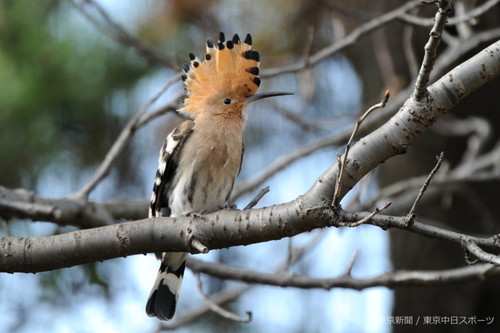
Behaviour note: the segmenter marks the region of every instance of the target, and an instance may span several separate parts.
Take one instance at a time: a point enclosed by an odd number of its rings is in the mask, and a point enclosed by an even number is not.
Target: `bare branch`
[[[431,75],[431,82],[437,77],[443,74],[444,71],[449,65],[462,57],[472,50],[478,47],[487,42],[494,40],[498,40],[500,37],[500,27],[497,28],[481,32],[475,34],[474,37],[466,40],[462,40],[455,46],[447,48],[440,56],[434,65],[435,69]]]
[[[286,271],[289,266],[299,260],[313,247],[318,244],[320,239],[326,234],[323,233],[318,233],[309,243],[302,247],[292,249],[287,259],[275,271],[275,273]],[[203,303],[203,304],[192,310],[183,316],[175,318],[173,324],[164,324],[160,326],[158,330],[163,329],[170,330],[175,329],[190,323],[210,311],[209,307]],[[220,305],[230,301],[233,301],[250,288],[250,285],[245,284],[245,285],[231,289],[227,289],[209,296],[211,302]],[[191,269],[195,274],[200,273],[193,269],[194,266],[198,260],[188,256],[187,267]]]
[[[406,22],[413,25],[424,26],[433,26],[435,22],[434,19],[422,18],[413,16],[407,13],[420,5],[422,1],[417,0],[413,1],[409,1],[402,6],[373,19],[355,29],[344,38],[308,57],[307,62],[302,60],[294,63],[278,67],[266,69],[262,73],[262,77],[270,77],[287,73],[300,71],[325,60],[337,53],[341,52],[355,44],[360,38],[379,28],[398,20],[402,22]],[[471,19],[479,16],[485,13],[499,2],[500,0],[489,0],[480,6],[469,12],[463,16],[451,18],[449,24],[454,25]]]
[[[433,179],[430,188],[432,192],[426,195],[427,200],[430,200],[444,191],[452,191],[457,188],[460,184],[466,183],[491,181],[500,179],[500,144],[496,144],[498,145],[490,151],[481,155],[475,156],[472,163],[460,163],[453,169],[442,172],[440,176]],[[364,203],[364,207],[372,207],[378,200],[391,200],[395,206],[401,209],[410,205],[414,202],[414,192],[426,181],[426,176],[420,176],[406,179],[387,186],[378,191],[378,195],[370,200]],[[350,211],[362,209],[355,205],[349,208]],[[453,119],[449,121],[453,124]]]
[[[270,77],[287,73],[299,71],[316,64],[327,59],[333,55],[355,44],[358,39],[377,29],[394,21],[410,10],[420,5],[420,0],[412,0],[397,9],[375,18],[355,29],[344,38],[321,50],[307,58],[307,61],[301,61],[280,67],[271,68],[267,69],[262,72],[262,77]]]
[[[238,197],[261,186],[264,182],[275,174],[299,159],[309,155],[320,149],[340,144],[348,139],[352,131],[346,130],[339,132],[302,146],[298,148],[289,154],[280,158],[273,163],[266,169],[252,179],[246,181],[235,187],[233,194],[233,200]],[[443,75],[449,64],[454,62],[465,54],[483,43],[500,38],[500,28],[497,28],[476,34],[473,38],[461,42],[455,47],[451,47],[446,50],[436,62],[435,67],[431,74],[431,82],[439,75]],[[365,126],[359,130],[360,134],[365,135],[375,128],[380,125],[381,121],[387,119],[397,111],[414,90],[411,86],[402,91],[395,97],[391,99],[391,103],[371,117],[365,121]]]
[[[469,11],[463,15],[452,17],[448,20],[448,25],[456,25],[470,20],[482,15],[500,2],[500,0],[489,0],[481,5],[474,9]],[[399,18],[399,19],[410,24],[425,27],[429,26],[433,26],[435,22],[433,18],[425,18],[414,16],[410,14],[402,15]]]
[[[357,248],[352,255],[345,269],[343,274],[340,276],[352,276],[352,270],[359,256],[359,251]]]
[[[205,304],[209,307],[211,311],[217,314],[226,319],[236,322],[247,323],[252,320],[252,313],[247,311],[247,317],[245,318],[237,315],[224,309],[215,303],[211,301],[203,291],[202,288],[202,282],[199,273],[194,273],[195,277],[197,281],[197,289],[199,293]]]
[[[70,0],[70,3],[74,6],[90,21],[99,29],[117,42],[128,47],[132,48],[135,52],[146,60],[151,64],[171,68],[174,61],[159,51],[149,46],[144,45],[140,40],[130,34],[122,27],[114,21],[111,18],[101,6],[93,0]],[[99,18],[94,17],[90,12],[92,8]]]
[[[381,207],[380,208],[376,207],[375,210],[368,215],[357,221],[351,222],[339,222],[340,227],[341,226],[352,227],[356,227],[362,224],[366,223],[373,218],[373,217],[389,207],[392,203],[388,202]]]
[[[441,153],[437,158],[437,162],[435,166],[431,171],[428,176],[426,180],[423,184],[409,212],[406,217],[406,220],[408,224],[412,223],[416,217],[416,212],[415,214],[416,207],[435,174],[439,169],[441,165],[442,161],[444,157],[444,153],[442,151]]]
[[[451,13],[451,6],[448,0],[440,0],[436,1],[432,1],[437,3],[439,8],[435,16],[435,23],[429,35],[429,39],[424,48],[425,49],[424,58],[417,78],[413,97],[415,101],[419,101],[423,100],[427,92],[427,86],[429,82],[430,74],[433,68],[436,57],[437,49],[440,43],[441,35],[446,24],[448,15]]]
[[[304,67],[307,67],[309,64],[310,55],[313,43],[314,37],[314,28],[311,26],[308,28],[306,41],[303,52],[303,57]]]
[[[412,98],[408,99],[398,113],[391,118],[388,122],[357,142],[351,149],[350,156],[352,163],[348,164],[348,177],[344,177],[343,183],[340,195],[345,195],[357,182],[377,165],[397,154],[404,154],[415,138],[433,124],[444,114],[473,91],[500,75],[500,41],[497,41],[473,57],[452,70],[428,87],[428,98],[423,101],[416,101]],[[309,192],[324,198],[333,198],[335,180],[338,169],[334,164],[318,179]]]
[[[304,131],[319,131],[323,127],[320,125],[316,122],[309,122],[305,120],[298,114],[294,112],[292,112],[282,107],[276,103],[272,103],[273,111],[277,112],[279,114],[289,120],[296,125],[301,129]]]
[[[224,248],[237,245],[245,245],[288,237],[317,228],[339,225],[337,221],[357,222],[371,213],[342,213],[335,217],[328,207],[308,208],[307,199],[303,196],[290,203],[258,209],[241,211],[233,210],[224,210],[206,215],[204,219],[194,221],[196,217],[153,218],[103,227],[71,232],[54,236],[32,238],[16,237],[0,237],[0,272],[38,272],[136,254],[163,252],[191,252],[190,240],[194,237],[211,249]],[[396,228],[407,230],[431,238],[451,241],[461,246],[464,241],[472,241],[483,247],[500,250],[500,242],[497,236],[485,238],[471,236],[414,221],[409,227],[403,217],[375,215],[364,223],[375,225],[383,229]]]
[[[134,214],[129,217],[136,219],[145,217],[147,212],[147,206],[123,201],[119,204],[111,205],[108,203],[82,202],[74,199],[54,199],[40,198],[33,192],[22,189],[16,190],[10,190],[4,187],[0,186],[0,216],[6,219],[9,219],[14,217],[19,218],[30,219],[36,221],[51,221],[61,226],[68,225],[74,225],[83,228],[89,228],[112,224],[118,216],[130,214],[124,210],[132,209],[136,212],[141,210],[137,208],[142,207],[142,214]]]
[[[319,288],[327,290],[334,288],[348,288],[358,290],[379,286],[385,286],[391,288],[416,285],[434,286],[439,285],[477,280],[481,280],[490,275],[500,275],[500,269],[491,264],[481,264],[450,269],[429,271],[408,271],[404,270],[389,272],[366,278],[355,278],[345,274],[337,277],[329,278],[317,278],[308,276],[296,275],[285,273],[268,273],[249,270],[211,262],[206,262],[197,260],[190,263],[195,271],[204,273],[221,279],[238,281],[247,283],[306,289]]]
[[[418,73],[418,63],[412,44],[412,39],[414,27],[410,26],[406,26],[403,31],[403,49],[407,64],[410,73],[410,77],[412,81],[416,80]]]
[[[106,177],[109,172],[112,165],[127,145],[131,140],[134,133],[139,128],[141,124],[145,124],[147,122],[141,120],[149,107],[154,103],[178,80],[178,76],[175,76],[170,79],[160,91],[147,102],[143,106],[129,121],[120,134],[106,155],[102,163],[87,183],[77,192],[71,195],[73,198],[82,199],[86,199],[92,190],[98,185],[100,181]],[[168,108],[175,111],[177,104],[176,98]]]
[[[435,226],[426,224],[416,221],[409,225],[406,222],[405,217],[399,217],[383,215],[378,215],[370,217],[372,218],[364,223],[369,224],[379,227],[384,230],[391,228],[395,228],[409,231],[413,233],[421,235],[431,239],[444,240],[457,244],[459,246],[463,246],[464,242],[471,241],[478,245],[495,250],[500,249],[500,240],[497,234],[489,237],[480,237],[472,236]],[[343,221],[350,221],[355,222],[371,214],[367,212],[359,213],[352,213],[342,212],[341,216]]]
[[[389,91],[387,90],[381,102],[369,108],[361,117],[357,119],[355,126],[347,143],[340,167],[340,170],[337,177],[337,181],[335,186],[335,190],[333,198],[333,205],[339,204],[339,194],[341,190],[342,182],[342,178],[344,174],[344,171],[347,165],[347,160],[349,151],[353,140],[358,131],[361,124],[374,110],[385,107],[390,95]]]
[[[345,138],[346,140],[350,132],[348,129],[319,139],[310,143],[302,145],[289,154],[279,158],[266,169],[251,179],[240,183],[233,191],[232,196],[232,201],[246,193],[256,189],[268,179],[278,172],[289,166],[292,163],[319,150],[341,142]]]
[[[269,192],[270,190],[269,186],[267,186],[264,188],[257,194],[255,198],[250,201],[244,209],[251,209],[261,200],[263,196]]]
[[[466,165],[475,162],[475,160],[479,155],[481,151],[485,146],[493,131],[492,124],[486,119],[474,116],[468,117],[464,119],[460,119],[449,115],[446,122],[440,122],[436,124],[433,129],[442,136],[459,136],[468,137],[467,142],[466,149],[463,154],[461,160],[458,164],[461,165]]]
[[[492,254],[486,252],[478,246],[475,242],[471,240],[467,240],[464,245],[467,250],[468,251],[480,260],[484,262],[490,263],[495,265],[500,266],[500,257],[497,255]]]
[[[162,106],[152,111],[144,113],[140,120],[138,121],[137,126],[138,128],[144,126],[152,120],[168,113],[177,111],[180,103],[179,100],[186,94],[182,91],[180,91],[172,97],[172,102],[168,104]]]
[[[198,305],[195,309],[191,309],[189,312],[177,315],[172,323],[167,324],[163,322],[158,325],[156,332],[159,332],[163,330],[173,330],[191,323],[195,320],[204,315],[210,312],[210,307],[204,302]],[[234,301],[251,288],[251,286],[246,284],[244,285],[225,289],[217,293],[208,296],[209,301],[214,304],[221,305],[230,302]]]

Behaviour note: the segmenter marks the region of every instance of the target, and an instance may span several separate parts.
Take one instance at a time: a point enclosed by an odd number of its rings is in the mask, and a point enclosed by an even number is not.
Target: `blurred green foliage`
[[[43,167],[53,161],[60,161],[64,155],[64,163],[83,168],[98,163],[116,136],[126,118],[133,110],[127,110],[128,103],[119,103],[125,110],[114,110],[111,103],[114,94],[131,88],[148,69],[145,63],[108,39],[79,32],[75,26],[68,23],[64,10],[68,8],[64,2],[49,1],[11,0],[0,2],[0,184],[10,187],[22,186],[32,188]]]

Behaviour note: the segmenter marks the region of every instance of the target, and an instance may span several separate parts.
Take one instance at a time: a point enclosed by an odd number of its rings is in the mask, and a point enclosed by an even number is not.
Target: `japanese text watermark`
[[[494,321],[495,318],[492,316],[479,317],[475,315],[469,316],[411,316],[389,316],[383,317],[383,323],[390,325],[476,325],[480,324],[491,325]]]

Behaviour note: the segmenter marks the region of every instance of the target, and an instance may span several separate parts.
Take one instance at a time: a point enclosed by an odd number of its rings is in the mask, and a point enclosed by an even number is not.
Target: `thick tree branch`
[[[224,210],[206,215],[202,218],[194,217],[162,218],[153,218],[85,230],[80,230],[54,236],[29,238],[21,237],[0,237],[0,271],[9,272],[35,272],[49,270],[130,255],[153,252],[199,252],[190,246],[194,238],[211,249],[262,242],[294,235],[317,228],[328,226],[336,219],[328,208],[308,208],[300,198],[293,202],[275,206],[252,210]]]
[[[303,196],[292,202],[285,204],[253,210],[233,211],[224,210],[207,215],[202,219],[196,217],[154,218],[86,230],[81,230],[54,236],[33,238],[17,237],[0,237],[0,272],[38,272],[136,254],[152,252],[198,252],[189,245],[194,238],[200,241],[212,250],[239,245],[245,245],[288,237],[317,228],[344,225],[338,221],[356,222],[370,213],[343,213],[338,217],[327,207],[309,208],[303,201]],[[397,228],[407,230],[431,238],[450,241],[461,245],[465,242],[472,242],[481,247],[500,250],[499,236],[485,238],[470,236],[441,228],[424,224],[417,221],[408,226],[404,217],[399,217],[376,215],[366,222],[384,229]]]

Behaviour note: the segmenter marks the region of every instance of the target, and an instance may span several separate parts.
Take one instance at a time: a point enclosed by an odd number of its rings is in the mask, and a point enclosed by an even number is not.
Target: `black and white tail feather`
[[[154,316],[162,320],[170,320],[174,316],[178,299],[187,257],[187,253],[165,253],[163,256],[162,262],[150,295],[146,305],[146,311],[149,316]]]

